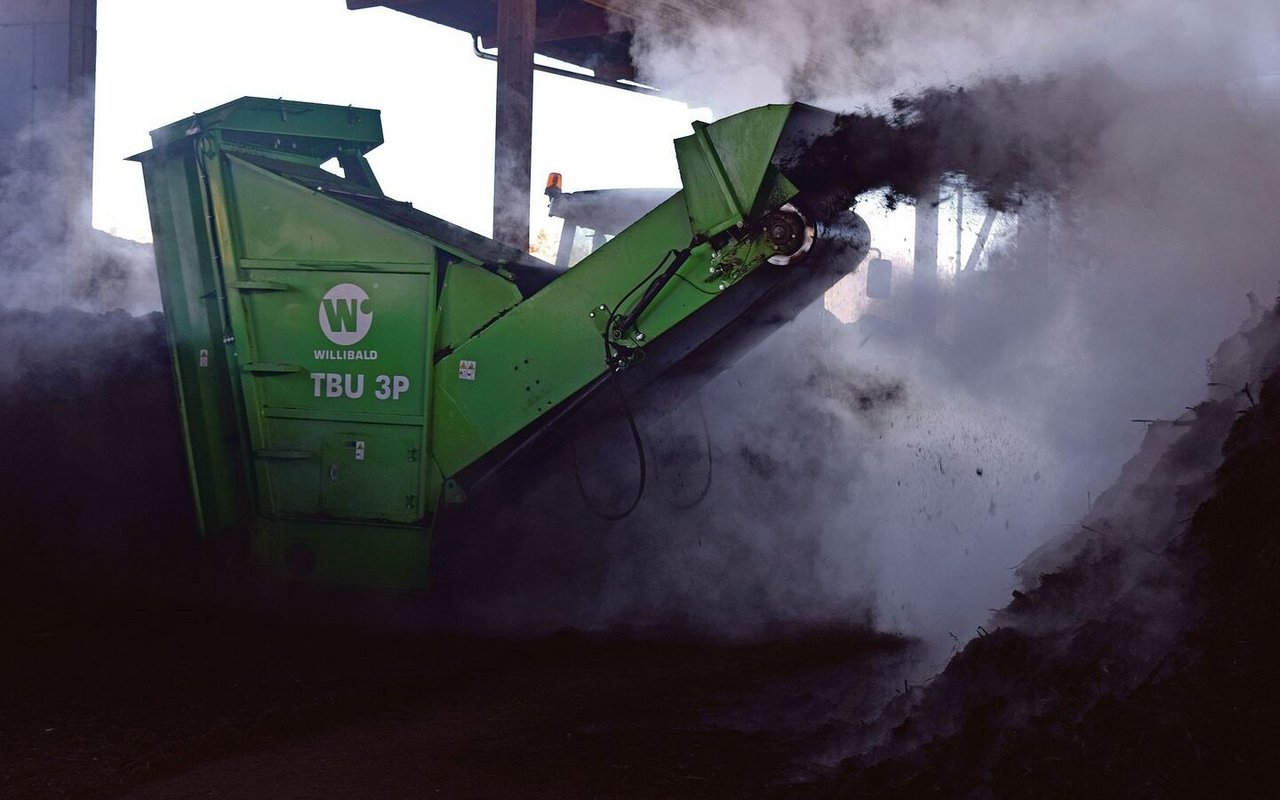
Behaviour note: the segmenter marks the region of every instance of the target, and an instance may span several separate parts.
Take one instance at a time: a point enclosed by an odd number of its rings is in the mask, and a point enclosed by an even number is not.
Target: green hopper
[[[143,165],[190,472],[201,530],[205,536],[245,542],[253,565],[281,577],[407,590],[426,586],[432,532],[449,518],[445,511],[524,468],[530,449],[612,381],[671,394],[687,391],[852,270],[865,254],[865,240],[836,257],[818,257],[823,229],[806,213],[805,196],[780,167],[824,125],[824,113],[804,106],[766,106],[702,126],[675,144],[683,188],[571,269],[558,268],[384,196],[365,156],[383,141],[377,110],[245,97],[152,132],[153,149],[136,157]]]

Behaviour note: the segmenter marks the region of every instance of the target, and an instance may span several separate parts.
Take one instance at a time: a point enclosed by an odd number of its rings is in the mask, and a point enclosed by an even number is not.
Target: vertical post
[[[31,267],[31,237],[39,237],[34,249],[61,268],[40,267],[37,275],[23,276],[28,287],[40,283],[40,295],[53,303],[79,291],[77,271],[85,267],[69,249],[90,229],[96,33],[96,0],[0,0],[0,177],[6,177],[0,202],[7,215],[0,219],[0,268],[11,274]],[[14,228],[26,228],[27,252],[7,253],[4,249]]]
[[[918,330],[928,336],[936,334],[936,292],[938,277],[939,204],[940,200],[939,187],[935,185],[919,195],[915,209],[915,234],[912,293],[915,323]]]
[[[528,249],[530,222],[530,189],[532,178],[532,114],[536,10],[537,0],[497,0],[497,37],[498,51],[496,109],[494,202],[494,239],[524,251]]]

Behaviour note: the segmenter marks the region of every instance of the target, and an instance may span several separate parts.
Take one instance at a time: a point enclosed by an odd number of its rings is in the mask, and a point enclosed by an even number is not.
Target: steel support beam
[[[559,9],[557,13],[548,13],[544,7],[543,13],[547,15],[539,21],[536,27],[536,44],[578,39],[604,37],[616,31],[607,12],[594,6],[584,5],[574,5]],[[490,28],[479,33],[483,47],[488,48],[497,47],[495,29]]]
[[[10,141],[32,128],[45,128],[60,132],[59,148],[80,151],[64,160],[83,166],[84,176],[75,176],[75,182],[88,186],[92,143],[96,28],[96,0],[3,0],[0,4],[0,138]]]
[[[498,0],[497,31],[498,56],[496,106],[494,206],[494,239],[527,251],[530,231],[530,189],[532,182],[532,158],[533,87],[537,0]]]
[[[96,34],[96,0],[0,0],[0,178],[5,179],[0,203],[7,210],[0,220],[0,285],[13,280],[9,275],[32,264],[30,242],[51,267],[40,269],[41,292],[48,300],[62,302],[73,296],[84,298],[79,263],[66,249],[91,228],[91,212]],[[21,240],[29,242],[27,250],[15,252],[3,245]],[[8,234],[23,229],[23,236],[15,239]]]
[[[921,193],[915,206],[915,233],[913,275],[913,316],[916,330],[931,337],[936,331],[937,325],[936,295],[938,280],[939,205],[940,201],[939,186],[935,186]]]

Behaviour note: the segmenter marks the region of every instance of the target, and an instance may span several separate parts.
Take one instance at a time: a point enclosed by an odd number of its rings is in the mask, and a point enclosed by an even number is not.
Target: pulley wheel
[[[802,259],[812,248],[816,239],[816,227],[792,204],[788,203],[765,216],[763,220],[764,235],[778,251],[768,259],[769,264],[786,265]]]

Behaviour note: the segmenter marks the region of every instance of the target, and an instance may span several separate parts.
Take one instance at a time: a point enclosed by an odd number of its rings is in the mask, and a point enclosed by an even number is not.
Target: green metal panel
[[[428,530],[416,527],[348,523],[316,519],[276,518],[260,520],[254,532],[252,558],[264,573],[286,579],[301,578],[329,583],[395,590],[426,586],[428,578],[430,539]]]
[[[672,250],[684,247],[701,235],[692,228],[685,192],[679,192],[538,293],[522,303],[440,361],[436,374],[437,403],[450,412],[433,420],[432,434],[437,462],[445,476],[459,472],[607,372],[601,337],[605,320],[613,310],[627,311],[639,295],[632,291],[652,279],[656,268]],[[630,338],[624,343],[642,349],[715,300],[717,296],[761,266],[775,252],[754,238],[713,251],[709,243],[692,247],[688,259],[635,324],[643,339]],[[777,171],[765,171],[757,193],[789,199],[796,191]]]
[[[392,224],[360,214],[338,201],[279,178],[232,155],[225,157],[229,170],[228,182],[238,201],[230,206],[229,217],[236,235],[234,244],[240,257],[247,259],[304,263],[308,265],[333,264],[422,264],[424,260],[424,238]]]
[[[166,160],[145,159],[143,165],[171,353],[188,460],[201,531],[204,535],[238,527],[249,518],[248,490],[237,447],[239,431],[227,357],[220,288],[213,266],[203,201],[199,193],[193,159]]]
[[[332,106],[275,99],[244,97],[150,132],[153,148],[160,149],[172,144],[186,142],[206,131],[225,131],[235,140],[256,146],[315,159],[326,159],[336,156],[339,147],[348,147],[363,154],[383,143],[380,112],[372,109]]]
[[[278,283],[284,290],[232,289],[229,309],[235,333],[259,511],[271,522],[292,516],[413,523],[431,516],[439,486],[425,486],[422,453],[429,452],[425,423],[429,413],[429,343],[435,318],[435,248],[422,237],[387,224],[315,191],[309,191],[227,154],[210,167],[210,177],[227,266],[245,283]],[[311,546],[315,564],[324,571],[334,559],[346,559],[325,525]]]
[[[141,157],[145,169],[194,486],[204,529],[238,526],[251,532],[252,552],[267,570],[375,585],[422,585],[432,514],[443,480],[430,460],[426,434],[437,287],[435,269],[437,250],[431,241],[252,164],[241,154],[254,153],[284,162],[317,164],[334,154],[364,151],[381,140],[376,113],[249,99],[155,132],[156,149]],[[389,563],[389,552],[414,558],[414,565]]]
[[[676,140],[677,159],[693,229],[712,236],[741,223],[749,215],[762,213],[758,202],[767,171],[791,111],[791,106],[771,105],[736,114],[712,124],[694,123],[694,135]]]
[[[462,263],[453,263],[447,267],[441,299],[440,336],[436,350],[455,348],[500,314],[515,306],[522,299],[520,293],[511,281],[481,268]]]
[[[435,456],[444,474],[453,475],[606,372],[601,336],[604,317],[600,307],[614,308],[633,287],[643,282],[670,250],[686,245],[692,237],[682,194],[677,194],[541,291],[518,306],[441,360],[436,375],[436,393],[457,414],[434,419]],[[647,336],[654,337],[715,295],[696,288],[708,273],[706,247],[684,267],[694,282],[674,281],[652,315],[641,320]]]

